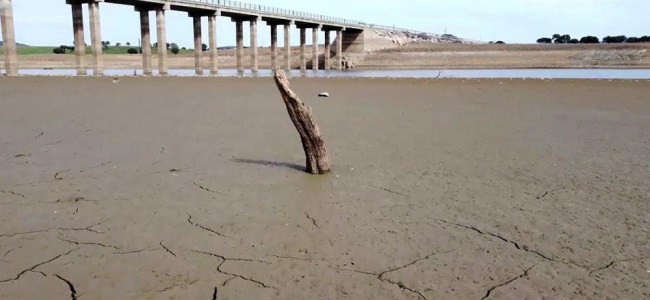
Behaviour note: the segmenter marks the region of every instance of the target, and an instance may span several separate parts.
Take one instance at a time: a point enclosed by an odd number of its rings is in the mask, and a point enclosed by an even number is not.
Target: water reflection
[[[355,70],[343,71],[331,70],[327,71],[323,70],[314,71],[310,69],[304,73],[305,77],[315,77],[320,78],[324,77],[365,78],[486,78],[531,78],[566,79],[650,79],[650,69],[484,69],[440,70],[429,69],[427,70]],[[32,76],[76,76],[76,69],[21,69],[18,74]],[[272,77],[272,71],[267,69],[258,71],[254,73],[248,69],[241,74],[235,69],[219,69],[218,77]],[[124,69],[109,69],[104,72],[106,76],[142,76],[142,70]],[[174,69],[169,71],[169,76],[189,77],[196,76],[194,69]],[[302,77],[303,73],[299,70],[292,70],[288,72],[290,77]],[[203,76],[211,76],[209,70],[205,70]],[[88,70],[89,75],[93,74],[92,70]],[[154,76],[158,76],[158,72],[154,71]]]

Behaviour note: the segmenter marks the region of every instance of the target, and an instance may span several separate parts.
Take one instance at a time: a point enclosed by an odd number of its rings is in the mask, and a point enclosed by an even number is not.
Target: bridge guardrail
[[[227,8],[232,8],[247,11],[253,13],[263,13],[276,16],[307,21],[312,21],[339,24],[343,26],[351,26],[377,28],[383,30],[388,30],[405,32],[416,35],[419,34],[438,35],[436,34],[406,29],[367,23],[359,21],[343,18],[334,17],[300,11],[291,10],[237,1],[225,0],[177,0],[175,1],[190,3],[201,3],[210,4]]]
[[[175,1],[190,3],[201,3],[210,4],[227,8],[233,8],[246,11],[253,13],[262,13],[295,19],[300,19],[308,21],[313,21],[340,24],[346,26],[366,26],[366,23],[349,19],[328,16],[298,11],[260,5],[237,1],[225,0],[177,0]]]

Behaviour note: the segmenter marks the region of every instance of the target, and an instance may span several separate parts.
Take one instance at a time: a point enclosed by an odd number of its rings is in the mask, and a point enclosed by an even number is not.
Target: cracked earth
[[[117,84],[106,78],[0,78],[0,129],[0,299],[530,299],[650,299],[650,130],[650,86],[647,82],[556,80],[478,80],[292,79],[292,87],[313,110],[330,151],[334,174],[313,177],[298,170],[305,160],[297,137],[271,79],[189,78],[124,78]],[[315,97],[324,89],[333,96],[326,101]]]

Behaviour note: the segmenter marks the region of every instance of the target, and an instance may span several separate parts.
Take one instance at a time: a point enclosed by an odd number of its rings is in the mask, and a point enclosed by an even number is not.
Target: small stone
[[[327,92],[323,92],[319,94],[318,93],[318,97],[330,97],[330,94]]]

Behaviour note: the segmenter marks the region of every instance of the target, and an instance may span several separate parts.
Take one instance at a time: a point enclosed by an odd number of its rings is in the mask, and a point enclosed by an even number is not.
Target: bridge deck
[[[264,20],[269,22],[296,21],[303,24],[322,25],[331,28],[344,28],[348,30],[363,30],[367,24],[357,21],[348,19],[333,17],[310,13],[260,5],[228,0],[120,0],[105,0],[105,2],[119,4],[137,6],[151,6],[169,4],[171,10],[184,11],[189,13],[208,14],[218,12],[223,16],[237,18],[249,19],[260,17]]]

